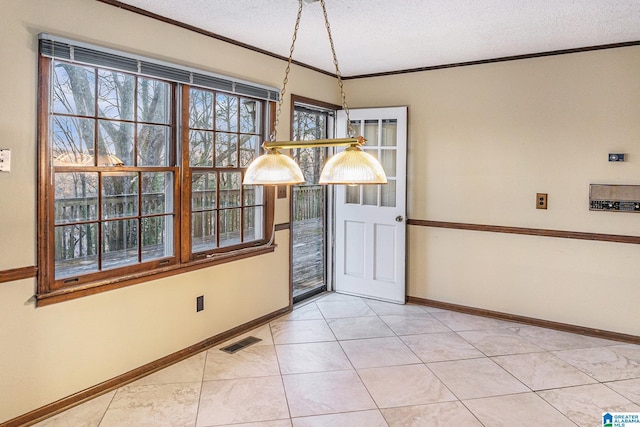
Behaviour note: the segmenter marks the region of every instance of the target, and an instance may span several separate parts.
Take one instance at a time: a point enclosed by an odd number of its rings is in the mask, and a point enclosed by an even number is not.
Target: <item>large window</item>
[[[49,128],[50,160],[52,167],[54,230],[52,239],[54,259],[55,287],[78,283],[110,270],[160,260],[171,261],[175,254],[174,234],[176,215],[176,187],[175,146],[171,113],[173,86],[166,82],[103,69],[76,65],[52,60]]]
[[[191,211],[191,249],[195,257],[201,257],[220,249],[262,239],[264,235],[262,187],[242,186],[243,172],[258,153],[263,131],[263,107],[260,101],[204,89],[192,88],[183,94],[189,101],[189,162],[192,200]]]
[[[203,266],[223,258],[228,261],[238,253],[245,257],[249,248],[266,249],[272,223],[270,199],[261,187],[241,186],[245,168],[258,155],[267,120],[267,102],[253,97],[100,66],[43,56],[40,60],[39,165],[39,267],[38,298],[44,300],[57,294],[94,293],[96,288],[108,288],[138,282],[144,277]]]

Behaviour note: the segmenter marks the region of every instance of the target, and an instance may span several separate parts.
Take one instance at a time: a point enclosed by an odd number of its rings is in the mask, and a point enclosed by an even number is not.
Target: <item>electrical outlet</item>
[[[547,200],[548,196],[547,193],[537,193],[536,196],[536,209],[547,209]]]
[[[204,296],[202,295],[203,296],[198,296],[196,299],[196,312],[199,312],[204,310]]]
[[[10,172],[11,166],[11,150],[9,149],[0,149],[0,172]]]

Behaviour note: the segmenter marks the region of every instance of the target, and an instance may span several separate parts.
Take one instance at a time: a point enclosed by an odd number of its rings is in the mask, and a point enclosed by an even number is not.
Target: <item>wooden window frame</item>
[[[69,283],[64,283],[66,279],[55,280],[55,245],[54,222],[55,187],[49,140],[52,59],[40,55],[38,65],[38,103],[37,126],[38,133],[37,210],[37,247],[38,267],[36,305],[43,306],[84,296],[187,272],[249,257],[273,252],[276,248],[273,243],[274,205],[274,188],[265,186],[263,194],[263,211],[264,231],[262,239],[224,248],[196,257],[191,253],[190,242],[191,192],[188,158],[183,152],[188,149],[188,109],[184,109],[184,98],[179,106],[180,96],[175,96],[179,90],[189,91],[189,85],[172,82],[171,126],[172,132],[171,157],[170,168],[146,168],[132,167],[126,169],[133,172],[142,171],[170,170],[174,174],[173,245],[173,256],[78,276]],[[275,102],[262,101],[264,116],[268,113],[269,120],[262,118],[263,135],[272,129],[275,106]],[[182,126],[178,128],[175,122],[178,107],[183,121]],[[61,172],[67,171],[58,167]]]
[[[264,138],[268,111],[266,102],[261,105],[259,132],[255,133],[241,131],[240,121],[241,117],[238,109],[238,131],[218,130],[215,115],[216,95],[220,94],[229,95],[225,92],[214,89],[202,88],[182,85],[182,144],[183,184],[184,188],[182,202],[182,261],[187,262],[202,259],[233,250],[267,244],[271,236],[267,229],[267,223],[264,212],[262,226],[263,234],[261,239],[220,247],[220,213],[229,209],[240,209],[241,214],[240,241],[244,240],[244,215],[245,209],[258,206],[265,210],[267,205],[267,192],[263,191],[261,205],[246,205],[244,198],[244,186],[240,185],[240,205],[231,207],[225,207],[217,206],[206,210],[214,212],[218,220],[215,224],[216,230],[216,247],[199,250],[194,250],[193,246],[192,219],[193,218],[191,193],[192,177],[194,173],[210,173],[219,174],[227,172],[240,173],[243,179],[246,168],[238,164],[231,166],[216,166],[217,141],[216,137],[217,133],[238,134],[237,158],[240,163],[241,135],[249,135]],[[204,130],[206,129],[191,129],[189,117],[190,109],[190,95],[192,89],[211,93],[214,108],[213,127],[205,131],[212,132],[213,155],[212,164],[207,166],[192,166],[190,159],[190,130]],[[242,95],[230,95],[238,98],[238,107],[243,99],[259,101]],[[220,188],[217,184],[216,188],[218,205],[220,201]]]

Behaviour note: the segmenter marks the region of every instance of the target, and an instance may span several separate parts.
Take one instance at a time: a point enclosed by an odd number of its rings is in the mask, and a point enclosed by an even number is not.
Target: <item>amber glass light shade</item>
[[[305,181],[300,167],[288,156],[281,154],[275,149],[269,149],[267,153],[253,160],[248,167],[243,180],[243,185],[275,185],[298,184]]]
[[[324,167],[319,180],[319,184],[344,184],[348,185],[363,184],[386,184],[387,180],[385,172],[379,162],[371,155],[361,150],[358,146],[352,145],[345,150],[331,157]]]

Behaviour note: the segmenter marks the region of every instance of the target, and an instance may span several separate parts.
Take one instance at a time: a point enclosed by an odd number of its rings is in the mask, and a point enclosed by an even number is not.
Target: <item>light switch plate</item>
[[[0,172],[9,172],[11,168],[11,150],[9,149],[0,149]]]
[[[287,186],[285,185],[278,185],[277,188],[277,198],[279,199],[286,198],[287,196]]]

